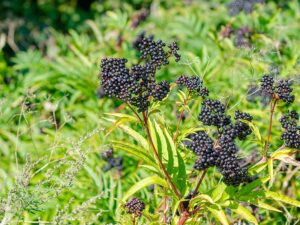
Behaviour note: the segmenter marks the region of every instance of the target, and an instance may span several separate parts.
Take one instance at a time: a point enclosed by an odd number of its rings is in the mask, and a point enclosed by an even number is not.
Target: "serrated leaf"
[[[154,184],[161,185],[161,186],[166,187],[168,186],[165,180],[157,176],[152,176],[141,180],[133,185],[124,195],[122,199],[123,202],[127,201],[126,200],[137,192],[144,188],[149,186],[150,185]]]
[[[283,158],[288,157],[297,153],[298,152],[300,151],[295,149],[284,147],[286,148],[280,149],[279,149],[271,154],[271,158],[275,159],[279,159],[279,160]]]
[[[212,191],[212,196],[211,194],[213,201],[217,202],[216,201],[220,200],[226,188],[226,185],[222,182],[218,184],[216,188]]]
[[[274,180],[274,176],[273,163],[273,159],[271,158],[269,158],[267,162],[268,168],[268,173],[270,177],[270,185],[272,184]]]
[[[240,189],[237,194],[237,197],[241,196],[246,195],[262,184],[267,182],[270,178],[270,176],[265,176],[267,177],[257,179],[253,181],[252,182],[247,184]]]
[[[155,162],[155,160],[147,151],[136,145],[120,141],[118,141],[114,140],[113,142],[112,140],[113,147],[116,149],[120,149],[136,157],[140,160],[142,160],[149,165],[155,168],[159,171],[159,168]]]
[[[257,219],[253,216],[249,210],[241,205],[236,203],[231,203],[229,206],[229,208],[233,210],[233,211],[244,219],[250,222],[256,224],[254,225],[258,225]]]
[[[229,225],[229,223],[227,219],[226,215],[222,209],[221,208],[216,210],[217,209],[210,208],[212,207],[207,207],[207,208],[219,222],[223,225]]]
[[[279,193],[268,191],[266,191],[265,194],[267,198],[283,202],[297,207],[300,207],[300,201],[293,199],[285,195]]]
[[[250,168],[249,169],[249,173],[253,175],[253,174],[257,174],[259,173],[267,167],[267,162],[258,162],[258,163]]]
[[[251,203],[259,207],[260,208],[266,209],[271,211],[282,212],[282,211],[270,205],[259,200],[258,199],[257,203]]]

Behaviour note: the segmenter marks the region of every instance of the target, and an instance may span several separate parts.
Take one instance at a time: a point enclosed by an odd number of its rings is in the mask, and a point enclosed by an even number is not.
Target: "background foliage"
[[[296,100],[292,107],[299,111],[300,75],[300,6],[298,0],[284,1],[268,1],[264,4],[257,4],[250,15],[243,12],[231,17],[226,7],[229,2],[220,0],[208,1],[91,1],[5,0],[0,3],[0,39],[0,194],[1,200],[0,217],[2,221],[9,220],[11,224],[32,224],[41,221],[59,224],[114,224],[124,219],[123,212],[119,207],[126,191],[138,181],[151,175],[136,157],[132,157],[115,142],[115,154],[124,157],[124,168],[120,171],[114,169],[104,173],[105,162],[101,158],[101,153],[111,146],[111,140],[136,142],[127,134],[118,129],[111,129],[111,118],[104,114],[110,112],[124,113],[129,112],[120,102],[102,97],[98,79],[100,59],[106,56],[134,58],[135,54],[131,43],[142,29],[168,42],[177,39],[182,55],[182,61],[158,72],[158,79],[175,80],[180,74],[196,74],[201,76],[214,97],[225,101],[231,114],[236,109],[242,109],[252,114],[261,136],[265,137],[267,132],[269,108],[264,100],[257,96],[257,83],[264,73],[271,73],[280,78],[292,78],[295,82]],[[275,161],[274,166],[274,177],[272,191],[300,200],[299,164],[290,165]],[[260,224],[299,224],[300,212],[293,206],[285,207],[277,203],[282,212],[260,210]],[[166,102],[163,112],[165,125],[171,132],[175,130],[178,106],[172,104],[178,97],[174,92]],[[159,204],[160,194],[155,187],[153,192],[146,187],[136,194],[146,203],[150,213]],[[282,111],[287,109],[280,104],[275,117],[270,149],[271,153],[281,145],[279,119]],[[253,140],[241,143],[242,157],[252,156],[253,160],[262,147]],[[200,108],[199,102],[195,101],[190,106],[190,112],[183,124],[183,129],[195,126]],[[235,33],[229,37],[224,36],[224,30],[230,26],[234,31],[247,26],[252,35],[243,38],[248,44],[238,47],[240,37]],[[219,181],[211,181],[207,175],[201,188],[204,192]],[[136,18],[144,11],[149,12],[147,17],[136,26]],[[203,224],[217,223],[210,217],[205,215]],[[230,223],[238,222],[241,218],[232,216]],[[211,169],[210,174],[216,173]]]

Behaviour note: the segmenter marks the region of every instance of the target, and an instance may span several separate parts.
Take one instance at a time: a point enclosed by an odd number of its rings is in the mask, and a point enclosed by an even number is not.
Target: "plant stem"
[[[167,197],[165,194],[164,198],[163,207],[163,221],[165,225],[167,222]],[[164,187],[164,193],[166,193],[166,189]]]
[[[162,170],[164,176],[171,187],[171,188],[179,200],[180,198],[181,200],[181,195],[176,187],[172,181],[168,173],[159,156],[155,146],[152,139],[149,129],[148,124],[148,118],[145,112],[143,112],[144,125],[150,144],[150,145],[154,154],[154,155],[158,162],[160,167]]]
[[[139,115],[130,104],[126,102],[127,105],[137,117],[142,124],[143,124],[143,122],[140,116]]]
[[[206,174],[207,170],[206,168],[202,173],[200,178],[197,184],[195,189],[194,190],[192,197],[193,199],[197,194],[198,190]]]
[[[183,109],[180,114],[179,116],[177,125],[175,134],[174,135],[173,140],[175,143],[178,135],[178,134],[182,119],[185,109],[184,109],[188,103],[189,99],[190,92],[187,96],[187,97],[184,101]]]
[[[189,213],[186,211],[182,212],[182,213],[177,224],[178,225],[184,225],[187,220],[189,217]]]
[[[273,116],[275,109],[276,103],[277,105],[278,99],[276,98],[274,98],[274,102],[272,105],[272,101],[270,107],[270,112],[269,123],[268,132],[265,148],[264,157],[267,158],[267,157],[269,146],[270,137],[271,133],[272,126]]]

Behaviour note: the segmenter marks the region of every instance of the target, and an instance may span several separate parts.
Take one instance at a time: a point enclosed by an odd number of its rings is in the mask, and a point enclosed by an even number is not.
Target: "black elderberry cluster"
[[[283,135],[282,133],[281,139],[285,141],[285,145],[288,147],[299,149],[300,149],[300,126],[296,124],[299,119],[299,115],[296,111],[292,111],[290,112],[289,112],[285,115],[281,117],[280,122],[284,130]]]
[[[132,199],[125,204],[124,207],[126,209],[126,213],[128,214],[132,214],[136,217],[140,217],[142,214],[142,212],[145,208],[145,203],[138,199],[138,198],[134,198]]]
[[[252,122],[253,117],[249,114],[237,110],[235,113],[235,122],[231,122],[230,116],[225,115],[225,106],[220,101],[207,99],[203,101],[201,111],[198,118],[205,125],[218,127],[218,136],[215,145],[213,139],[208,136],[206,132],[200,131],[190,135],[187,137],[190,141],[185,142],[185,146],[193,151],[198,157],[194,165],[194,169],[201,170],[214,166],[217,167],[224,177],[224,182],[227,184],[236,186],[242,183],[246,183],[252,181],[252,179],[248,174],[247,168],[241,166],[241,161],[237,155],[239,149],[234,142],[237,138],[244,140],[252,132],[246,121]]]
[[[209,95],[209,92],[207,88],[203,86],[203,81],[197,76],[191,76],[189,77],[185,75],[182,75],[177,78],[176,83],[180,86],[184,86],[192,93],[196,93],[202,97],[205,98]]]
[[[207,135],[205,131],[199,131],[197,132],[192,134],[188,136],[189,141],[185,143],[186,147],[187,147],[193,151],[198,157],[199,158],[195,161],[194,168],[198,170],[202,170],[215,165],[216,159],[216,155],[213,149],[213,140]]]
[[[103,170],[106,172],[113,168],[118,169],[116,170],[121,171],[123,168],[123,158],[119,156],[118,157],[114,157],[114,153],[112,148],[111,148],[106,151],[102,152],[101,155],[102,159],[106,161],[107,163],[108,164],[104,166]]]
[[[235,0],[231,2],[227,5],[227,6],[229,13],[229,15],[233,16],[238,14],[243,11],[248,14],[252,12],[255,5],[259,3],[263,3],[266,1],[264,0]]]
[[[225,106],[218,100],[205,99],[202,103],[201,111],[198,117],[198,118],[204,125],[215,126],[219,128],[227,125],[230,124],[230,116],[227,116],[225,113]]]
[[[169,47],[170,48],[169,52],[163,48],[167,45],[160,40],[155,42],[153,36],[146,36],[145,33],[141,33],[134,43],[134,47],[139,50],[142,59],[146,61],[143,63],[134,65],[130,68],[126,68],[127,59],[117,58],[106,58],[101,60],[101,75],[100,73],[101,82],[105,95],[118,98],[125,102],[127,102],[138,108],[138,112],[143,112],[147,110],[150,104],[152,97],[154,101],[160,101],[166,97],[170,89],[170,85],[167,81],[157,82],[155,76],[157,70],[163,65],[168,64],[168,57],[174,55],[177,61],[181,57],[178,53],[178,47],[176,43],[172,43]]]
[[[291,80],[280,80],[275,86],[275,93],[279,96],[277,97],[285,102],[289,103],[293,103],[295,99],[295,96],[290,93],[294,90],[291,87],[293,83]]]
[[[292,95],[293,88],[291,87],[293,84],[294,83],[290,80],[280,80],[275,83],[275,82],[274,78],[270,75],[264,75],[261,80],[261,87],[262,91],[270,95],[287,103],[293,103],[295,99],[295,97],[296,96]]]

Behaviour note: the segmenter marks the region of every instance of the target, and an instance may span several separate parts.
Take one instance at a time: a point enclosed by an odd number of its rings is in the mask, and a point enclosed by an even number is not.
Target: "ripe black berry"
[[[136,217],[140,217],[142,215],[142,211],[145,209],[145,205],[144,202],[143,202],[137,198],[134,198],[132,199],[125,204],[124,207],[126,209],[126,213],[128,214],[132,214]]]

